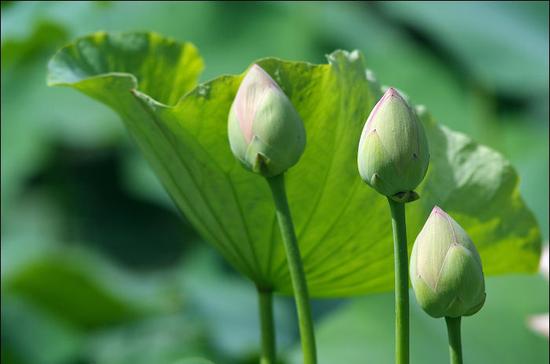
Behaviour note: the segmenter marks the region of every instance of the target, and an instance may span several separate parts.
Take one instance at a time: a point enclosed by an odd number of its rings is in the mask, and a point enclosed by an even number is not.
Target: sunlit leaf
[[[292,292],[283,250],[267,185],[261,178],[244,170],[231,154],[227,139],[227,115],[242,76],[226,76],[195,86],[203,64],[193,46],[172,41],[150,33],[117,34],[98,33],[81,39],[59,51],[49,64],[49,84],[70,86],[108,105],[118,113],[177,205],[206,240],[213,244],[239,270],[257,283],[285,293]],[[337,51],[328,56],[328,64],[315,65],[302,62],[289,62],[271,58],[258,61],[273,77],[287,94],[305,122],[308,138],[306,151],[298,165],[289,171],[287,181],[289,198],[310,289],[313,296],[338,296],[390,290],[393,286],[391,231],[387,201],[362,183],[356,168],[356,150],[363,123],[380,94],[380,89],[372,79],[367,79],[366,64],[360,53]],[[453,216],[471,235],[478,247],[488,274],[536,270],[540,248],[540,234],[536,223],[519,196],[517,175],[509,163],[497,153],[435,123],[426,112],[423,119],[430,143],[432,162],[425,182],[419,189],[422,199],[408,205],[408,229],[410,245],[433,205],[437,203]]]

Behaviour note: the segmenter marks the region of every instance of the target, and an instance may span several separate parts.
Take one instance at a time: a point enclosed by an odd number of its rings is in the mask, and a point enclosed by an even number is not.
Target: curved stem
[[[316,353],[313,323],[310,306],[306,279],[298,246],[286,194],[283,174],[273,177],[267,178],[272,194],[276,209],[276,213],[283,241],[285,247],[287,260],[293,287],[298,316],[302,348],[304,360],[304,364],[316,364]]]
[[[397,202],[388,197],[391,212],[394,244],[394,260],[395,282],[395,330],[396,350],[395,352],[397,364],[409,364],[409,291],[407,242],[406,235],[405,208],[404,203]]]
[[[261,332],[261,353],[260,364],[276,364],[276,351],[275,330],[273,316],[273,305],[272,290],[265,290],[258,287],[257,290],[258,294]]]
[[[462,354],[461,337],[461,316],[455,318],[449,317],[445,317],[447,328],[449,344],[450,362],[452,364],[462,364],[463,362]]]

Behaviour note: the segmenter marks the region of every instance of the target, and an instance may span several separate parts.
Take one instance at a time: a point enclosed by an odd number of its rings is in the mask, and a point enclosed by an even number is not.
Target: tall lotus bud
[[[393,88],[389,88],[373,109],[364,126],[359,145],[358,154],[358,164],[359,172],[363,180],[381,194],[389,197],[412,193],[424,178],[429,162],[428,143],[422,126],[415,113],[400,94]]]
[[[248,71],[241,84],[231,107],[228,119],[228,131],[230,146],[233,153],[247,169],[267,177],[279,175],[297,163],[304,150],[306,139],[304,126],[300,117],[288,98],[274,80],[258,65],[253,65]]]
[[[410,275],[412,284],[418,303],[428,314],[434,317],[450,317],[469,316],[479,311],[485,302],[485,286],[481,260],[475,246],[460,225],[436,205],[416,240],[412,252],[410,266]]]

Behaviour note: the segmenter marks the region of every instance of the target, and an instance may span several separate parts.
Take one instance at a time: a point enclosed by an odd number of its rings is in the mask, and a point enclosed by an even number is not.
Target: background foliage
[[[406,91],[414,101],[428,105],[433,114],[445,124],[499,150],[516,165],[522,178],[521,191],[548,239],[548,5],[544,3],[470,4],[332,4],[116,3],[3,3],[2,8],[2,313],[2,361],[17,363],[175,363],[182,358],[202,356],[221,363],[253,363],[258,339],[253,286],[233,273],[197,236],[188,223],[181,221],[147,166],[128,139],[115,113],[67,89],[48,89],[45,85],[45,64],[54,51],[74,37],[98,30],[151,30],[197,44],[207,64],[202,80],[226,73],[240,73],[252,60],[267,56],[324,63],[323,55],[337,48],[360,49],[381,80]],[[475,319],[465,320],[465,346],[471,362],[517,362],[520,357],[536,363],[548,362],[548,344],[525,327],[526,315],[548,310],[548,285],[538,276],[489,278],[487,305]],[[315,301],[321,361],[329,364],[344,356],[351,363],[370,358],[374,362],[389,362],[392,353],[391,296],[379,295],[352,300]],[[444,336],[443,324],[416,312],[413,327],[419,330],[413,361],[439,363],[446,354],[444,346],[434,353],[433,340]],[[291,302],[280,297],[276,305],[281,349],[292,362],[296,335]]]

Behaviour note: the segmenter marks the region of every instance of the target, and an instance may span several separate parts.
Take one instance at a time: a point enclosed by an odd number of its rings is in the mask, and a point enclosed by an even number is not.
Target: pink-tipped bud
[[[240,86],[230,111],[228,119],[228,133],[231,150],[235,156],[248,169],[267,177],[275,176],[284,172],[298,162],[304,150],[306,138],[302,120],[288,98],[274,80],[259,66],[255,64],[249,69]]]

